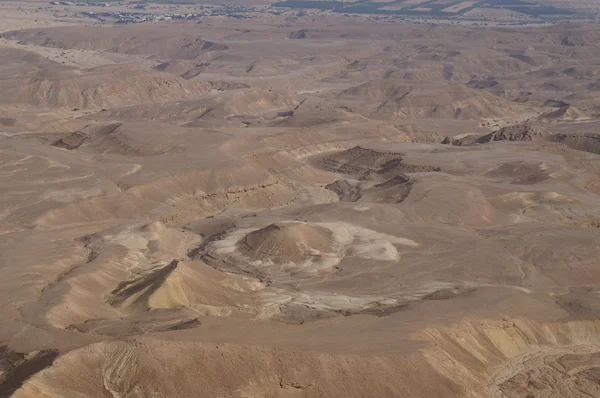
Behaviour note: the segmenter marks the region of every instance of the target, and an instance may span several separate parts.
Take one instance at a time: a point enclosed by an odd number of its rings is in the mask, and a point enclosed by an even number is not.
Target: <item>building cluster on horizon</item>
[[[161,13],[157,14],[133,12],[100,12],[86,11],[81,13],[82,15],[103,21],[105,21],[109,19],[116,20],[116,23],[124,24],[156,21],[175,20],[194,20],[201,16],[201,14],[175,14]]]
[[[129,12],[123,11],[105,12],[85,11],[80,13],[84,16],[96,19],[102,22],[111,21],[118,24],[140,23],[145,22],[175,20],[196,20],[202,17],[213,16],[223,16],[241,19],[255,18],[253,14],[258,11],[251,7],[239,6],[234,7],[213,7],[215,8],[201,7],[203,11],[196,13],[169,13],[159,12],[155,13],[147,12]],[[147,5],[135,5],[134,9],[145,10]]]

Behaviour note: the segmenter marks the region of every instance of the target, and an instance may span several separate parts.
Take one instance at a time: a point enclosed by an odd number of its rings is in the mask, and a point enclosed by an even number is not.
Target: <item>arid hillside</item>
[[[279,16],[268,13],[254,19],[216,17],[116,25],[81,22],[81,15],[45,14],[42,8],[37,21],[25,26],[5,22],[0,37],[0,397],[600,397],[600,29],[597,24],[546,25],[517,28],[381,22],[340,15]]]

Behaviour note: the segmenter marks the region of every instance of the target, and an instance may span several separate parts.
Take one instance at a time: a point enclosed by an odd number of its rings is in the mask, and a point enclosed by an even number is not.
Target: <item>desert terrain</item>
[[[79,5],[26,2],[0,2],[0,397],[600,397],[600,27],[593,19],[483,27],[468,23],[423,23],[422,19],[393,21],[336,12],[290,11],[266,2],[233,6],[244,18],[224,15],[211,5],[148,4],[143,13],[189,15],[179,19],[133,16],[135,24],[114,21],[137,4]],[[485,3],[436,1],[434,8],[459,12]],[[538,6],[569,10],[568,5],[550,0]],[[105,7],[112,17],[94,17]],[[405,1],[412,10],[422,2]]]

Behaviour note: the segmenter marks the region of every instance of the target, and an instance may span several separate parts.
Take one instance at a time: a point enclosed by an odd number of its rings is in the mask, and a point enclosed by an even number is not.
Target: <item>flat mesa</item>
[[[0,398],[109,397],[528,397],[600,397],[600,82],[600,27],[597,23],[598,0],[465,0],[345,1],[293,0],[139,2],[6,0],[0,8]]]

